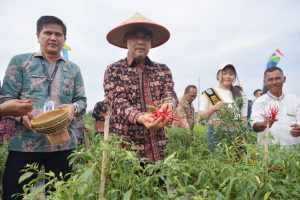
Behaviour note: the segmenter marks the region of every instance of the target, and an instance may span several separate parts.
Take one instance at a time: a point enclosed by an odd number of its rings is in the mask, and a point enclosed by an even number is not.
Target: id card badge
[[[47,100],[44,104],[44,112],[51,110],[54,110],[55,106],[55,102],[51,100]]]

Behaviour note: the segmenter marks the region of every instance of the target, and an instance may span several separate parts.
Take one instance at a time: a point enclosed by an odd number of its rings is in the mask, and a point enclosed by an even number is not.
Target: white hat
[[[230,62],[226,62],[221,64],[218,66],[218,71],[221,70],[222,70],[227,67],[229,67],[234,68],[232,69],[236,72],[235,66]]]
[[[225,62],[221,64],[218,66],[218,72],[222,70],[223,70],[228,67],[232,68],[235,73],[238,86],[239,84],[240,86],[240,83],[237,73],[235,66],[230,62]]]

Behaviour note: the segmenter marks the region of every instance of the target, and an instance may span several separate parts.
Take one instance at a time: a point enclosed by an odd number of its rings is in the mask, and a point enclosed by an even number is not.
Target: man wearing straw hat
[[[120,48],[128,49],[127,57],[116,62],[108,66],[105,72],[104,81],[104,85],[105,93],[109,100],[111,108],[111,113],[110,124],[111,122],[110,132],[119,135],[124,140],[134,144],[126,147],[137,152],[138,156],[145,158],[151,163],[164,158],[164,151],[166,143],[166,139],[163,127],[170,122],[169,118],[164,119],[160,117],[157,119],[152,118],[147,107],[155,105],[159,106],[161,110],[171,110],[176,107],[177,101],[172,75],[170,70],[166,65],[152,61],[148,56],[150,48],[154,48],[160,46],[168,40],[170,36],[169,31],[164,27],[150,20],[138,13],[125,21],[120,25],[110,31],[107,35],[108,42]]]
[[[67,158],[77,146],[77,141],[74,134],[74,115],[80,116],[85,112],[86,106],[86,100],[84,86],[82,76],[79,67],[74,63],[61,57],[60,52],[64,45],[66,38],[66,26],[59,18],[52,16],[41,16],[37,22],[37,38],[40,45],[40,52],[28,53],[14,56],[9,63],[4,79],[0,99],[34,99],[33,106],[34,108],[29,117],[35,116],[55,107],[64,107],[68,113],[64,113],[66,117],[65,122],[70,122],[68,130],[63,132],[67,139],[53,145],[53,140],[57,141],[59,135],[53,136],[46,136],[41,133],[37,133],[33,128],[28,115],[24,115],[20,118],[16,118],[16,128],[14,133],[10,140],[9,147],[9,152],[3,177],[3,200],[12,199],[12,195],[23,192],[22,186],[28,183],[28,180],[18,183],[21,171],[27,164],[36,163],[44,166],[45,172],[52,171],[57,177],[60,173],[64,176],[72,171]],[[21,196],[16,199],[22,199]]]

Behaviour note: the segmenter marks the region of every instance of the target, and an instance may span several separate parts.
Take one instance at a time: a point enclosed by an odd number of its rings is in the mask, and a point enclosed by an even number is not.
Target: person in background
[[[83,144],[86,132],[86,130],[83,118],[81,117],[83,116],[78,117],[80,116],[74,116],[74,132],[76,137],[78,141],[78,145]]]
[[[286,93],[283,90],[283,86],[286,80],[286,78],[281,68],[275,66],[266,69],[264,73],[264,82],[268,92],[255,100],[253,104],[251,117],[253,129],[258,135],[257,139],[259,144],[261,144],[264,142],[263,133],[268,125],[270,128],[269,130],[272,137],[271,143],[278,143],[284,146],[289,145],[300,144],[300,127],[299,123],[300,119],[300,98],[295,95]],[[270,108],[278,109],[278,113],[276,117],[273,118],[269,116]]]
[[[256,89],[253,94],[255,97],[254,101],[259,97],[263,95],[263,91],[260,89]]]
[[[260,89],[256,89],[253,94],[255,98],[252,102],[252,100],[248,100],[248,105],[247,118],[250,119],[252,111],[253,102],[259,97],[263,95],[263,91]]]
[[[108,102],[108,98],[105,96],[104,100],[102,101],[97,102],[94,107],[93,111],[92,116],[95,120],[95,126],[94,130],[96,134],[100,134],[103,135],[104,133],[104,129],[105,117],[107,116],[108,112],[108,106],[109,106]]]
[[[194,107],[192,103],[195,99],[197,96],[197,87],[194,85],[188,85],[185,89],[184,94],[179,100],[179,102],[174,113],[180,120],[181,121],[173,121],[173,122],[172,126],[186,128],[184,129],[190,130],[192,131],[194,127],[194,123],[195,119],[194,115],[195,111]]]
[[[108,41],[114,45],[128,50],[127,57],[116,62],[108,66],[105,72],[104,83],[105,94],[108,98],[110,104],[111,114],[110,121],[111,123],[110,132],[119,135],[124,140],[132,144],[125,145],[125,148],[135,150],[140,158],[146,158],[148,162],[154,162],[163,159],[165,154],[166,140],[165,132],[163,128],[171,122],[169,116],[164,119],[161,117],[155,118],[148,112],[147,107],[155,105],[160,106],[160,111],[171,111],[177,106],[177,97],[174,88],[174,83],[170,69],[164,64],[158,63],[151,60],[148,56],[150,49],[160,46],[168,40],[170,36],[169,31],[164,27],[150,20],[138,13],[109,32],[107,36]]]
[[[66,26],[59,18],[52,16],[42,16],[37,21],[37,30],[36,34],[40,47],[40,52],[22,54],[14,56],[11,60],[6,71],[1,92],[0,100],[19,99],[34,99],[32,112],[28,115],[22,115],[21,117],[15,118],[16,122],[16,128],[10,140],[8,157],[5,165],[5,169],[3,177],[3,199],[6,200],[12,199],[12,195],[18,193],[22,193],[24,184],[27,184],[31,179],[18,183],[19,179],[22,173],[21,170],[28,164],[36,163],[44,167],[45,172],[52,171],[58,178],[61,173],[66,179],[72,168],[67,159],[70,154],[77,145],[77,140],[74,133],[74,123],[73,119],[74,115],[79,116],[84,115],[86,108],[86,101],[84,85],[80,69],[76,64],[61,57],[60,53],[64,45],[66,38]],[[66,108],[69,112],[68,119],[70,123],[68,129],[69,139],[57,145],[53,146],[45,135],[40,133],[36,133],[31,124],[30,119],[50,109],[54,109],[55,107]],[[15,199],[22,199],[21,196]]]
[[[237,80],[237,74],[236,69],[234,65],[229,63],[221,65],[218,69],[216,77],[219,83],[218,87],[209,88],[203,92],[200,98],[199,117],[200,121],[202,119],[208,118],[212,124],[218,121],[217,111],[222,107],[237,101],[240,112],[234,114],[239,115],[246,119],[247,111],[247,106],[245,103],[246,101],[242,99],[243,95],[240,90],[233,87],[233,83]],[[213,129],[209,125],[207,133],[207,139],[210,151],[211,150],[212,152],[217,142],[214,136]]]

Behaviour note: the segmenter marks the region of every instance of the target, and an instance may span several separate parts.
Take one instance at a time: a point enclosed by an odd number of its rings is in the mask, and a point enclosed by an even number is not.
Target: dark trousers
[[[3,200],[18,199],[22,199],[22,197],[14,198],[13,199],[12,195],[18,193],[23,193],[22,186],[29,182],[29,180],[23,182],[19,184],[18,181],[22,174],[20,171],[28,164],[36,163],[40,165],[40,166],[44,166],[45,172],[49,172],[50,171],[54,172],[57,177],[61,172],[63,176],[66,174],[71,172],[71,167],[68,162],[67,157],[71,154],[72,150],[64,150],[66,151],[48,152],[23,152],[9,151],[8,157],[6,163],[5,169],[3,177]]]

